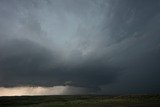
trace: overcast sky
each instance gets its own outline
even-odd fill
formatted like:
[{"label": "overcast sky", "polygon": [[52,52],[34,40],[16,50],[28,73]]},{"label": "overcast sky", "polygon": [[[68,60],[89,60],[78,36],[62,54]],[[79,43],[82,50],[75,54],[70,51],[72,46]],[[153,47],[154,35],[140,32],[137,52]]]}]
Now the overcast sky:
[{"label": "overcast sky", "polygon": [[71,92],[75,89],[84,93],[111,94],[138,93],[160,93],[160,0],[0,0],[0,87],[26,87],[31,86],[48,87],[51,91],[53,86],[60,87],[72,87],[66,89]]}]

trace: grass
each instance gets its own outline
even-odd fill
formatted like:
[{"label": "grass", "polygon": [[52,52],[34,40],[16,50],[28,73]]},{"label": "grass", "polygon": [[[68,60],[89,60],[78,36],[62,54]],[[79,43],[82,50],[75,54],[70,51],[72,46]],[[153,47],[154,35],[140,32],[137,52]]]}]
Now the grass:
[{"label": "grass", "polygon": [[72,96],[68,95],[65,95],[61,96],[32,96],[10,97],[0,97],[0,107],[82,107],[86,105],[123,105],[128,105],[145,104],[160,104],[160,95],[134,95],[116,96],[98,95],[74,95]]}]

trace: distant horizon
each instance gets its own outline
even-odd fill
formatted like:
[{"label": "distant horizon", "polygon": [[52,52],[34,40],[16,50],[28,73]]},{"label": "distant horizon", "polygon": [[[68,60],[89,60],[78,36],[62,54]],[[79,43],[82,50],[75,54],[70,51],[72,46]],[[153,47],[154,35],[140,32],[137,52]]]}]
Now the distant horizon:
[{"label": "distant horizon", "polygon": [[145,93],[112,93],[108,94],[95,92],[89,93],[89,89],[87,92],[85,88],[81,87],[75,87],[66,85],[66,86],[64,85],[62,86],[54,86],[50,87],[40,86],[24,86],[8,87],[0,87],[0,97],[9,96],[42,96],[59,95],[63,95],[61,96],[66,95],[103,95],[108,96],[112,95],[110,96],[129,95],[159,95],[160,93],[153,93],[155,92],[147,93],[143,92]]}]

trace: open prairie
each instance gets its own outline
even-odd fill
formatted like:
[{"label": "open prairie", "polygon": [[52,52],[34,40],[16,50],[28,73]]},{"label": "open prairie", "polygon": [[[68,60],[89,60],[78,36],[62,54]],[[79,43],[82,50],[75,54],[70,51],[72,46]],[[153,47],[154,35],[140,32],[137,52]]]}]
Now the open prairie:
[{"label": "open prairie", "polygon": [[6,97],[0,97],[0,107],[159,107],[160,105],[160,95],[130,95],[120,96],[94,95],[72,95],[74,96],[68,95],[64,95],[60,96],[24,96]]}]

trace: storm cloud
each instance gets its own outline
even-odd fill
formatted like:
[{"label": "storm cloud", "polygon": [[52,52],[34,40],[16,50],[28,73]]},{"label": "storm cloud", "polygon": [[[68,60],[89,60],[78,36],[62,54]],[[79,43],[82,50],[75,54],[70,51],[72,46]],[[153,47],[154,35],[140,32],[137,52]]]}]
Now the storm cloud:
[{"label": "storm cloud", "polygon": [[160,93],[160,84],[159,86],[160,78],[160,9],[160,0],[80,0],[28,0],[30,1],[22,0],[1,0],[0,3],[0,87],[38,86],[46,87],[59,86],[66,86],[80,87],[88,89],[92,92],[104,94],[110,93]]}]

